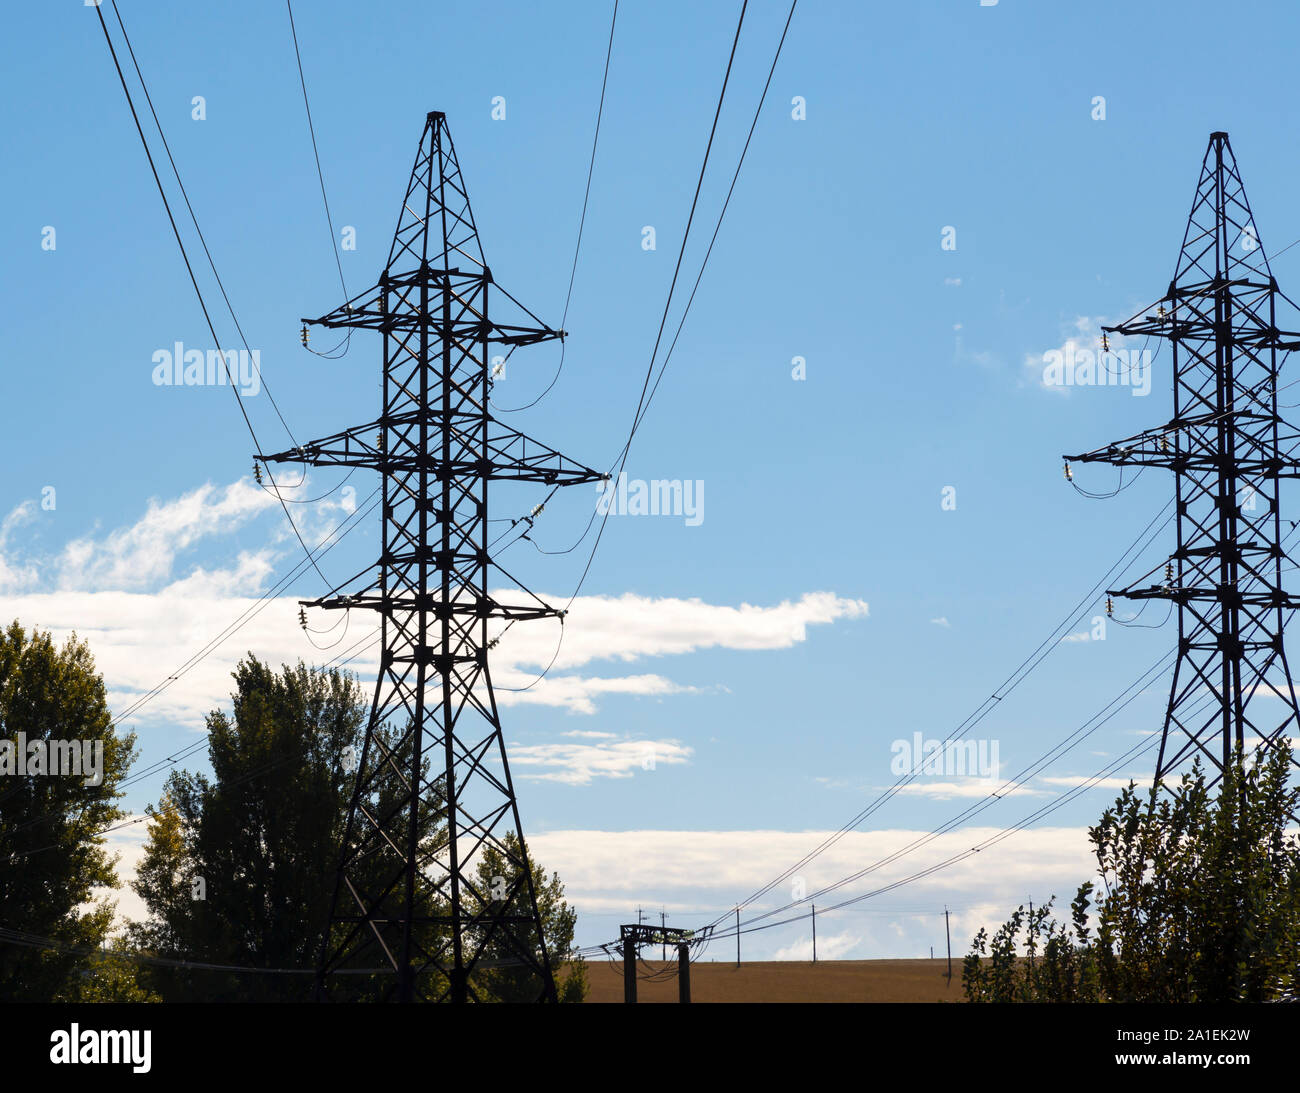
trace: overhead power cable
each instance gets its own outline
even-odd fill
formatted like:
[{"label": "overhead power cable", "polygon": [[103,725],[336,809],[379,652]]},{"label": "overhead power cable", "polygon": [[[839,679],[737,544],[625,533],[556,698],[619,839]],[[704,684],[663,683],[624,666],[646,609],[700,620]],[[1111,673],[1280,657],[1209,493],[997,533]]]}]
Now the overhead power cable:
[{"label": "overhead power cable", "polygon": [[[605,100],[619,0],[614,1],[596,121],[577,237],[568,286],[560,327],[560,331],[565,331],[573,291],[587,213]],[[510,408],[498,408],[501,412],[510,413],[528,409],[540,402],[553,388],[563,370],[567,348],[567,337],[561,339],[559,361],[554,376],[540,394],[524,405]]]},{"label": "overhead power cable", "polygon": [[341,259],[329,205],[310,105],[292,8],[291,0],[286,0],[287,7],[304,104],[326,218],[330,237],[344,299],[350,299],[341,263]]},{"label": "overhead power cable", "polygon": [[[941,743],[941,748],[965,735],[988,716],[995,707],[1024,681],[1057,647],[1061,637],[1090,609],[1098,594],[1116,574],[1126,571],[1172,520],[1172,514],[1166,516],[1173,504],[1171,500],[1158,512],[1101,579],[1096,582],[1037,646]],[[885,803],[918,777],[922,761],[919,756],[911,771],[902,776],[836,831],[825,839],[796,862],[740,903],[742,907],[760,898],[773,888],[787,880],[857,827]],[[717,925],[725,915],[709,924]]]},{"label": "overhead power cable", "polygon": [[[819,917],[857,904],[868,899],[890,892],[966,860],[1026,829],[1041,819],[1067,804],[1129,763],[1152,749],[1159,741],[1159,735],[1142,740],[1124,753],[1113,763],[1070,790],[1026,816],[1019,822],[1001,830],[972,847],[901,879],[817,910]],[[763,922],[752,927],[743,922],[738,932],[734,927],[712,934],[710,940],[722,940],[736,936],[737,932],[744,934],[774,928],[804,919],[806,915],[800,914],[773,922]]]},{"label": "overhead power cable", "polygon": [[[712,125],[668,294],[627,440],[611,468],[611,476],[615,481],[623,473],[631,446],[653,393],[651,382],[668,319],[696,211],[726,92],[747,7],[745,0],[739,18]],[[737,179],[774,72],[797,4],[792,3],[755,115],[747,140],[713,234],[715,240]],[[566,608],[576,600],[590,571],[613,506],[607,506],[603,514],[589,555]],[[670,354],[690,307],[689,300],[669,349]],[[697,288],[713,246],[712,240],[695,282]],[[579,541],[586,538],[594,522],[594,513]],[[660,377],[670,358],[667,354],[659,371]]]},{"label": "overhead power cable", "polygon": [[[144,132],[138,113],[104,17],[101,5],[95,9],[107,44],[134,122],[150,167],[157,188],[163,202],[166,213],[185,266],[215,347],[217,347],[224,369],[241,416],[252,440],[259,459],[262,457],[262,447],[244,404],[243,398],[240,394],[225,353],[220,351],[221,342],[218,336],[183,240],[171,208],[170,202],[160,178],[148,140]],[[311,554],[283,498],[278,498],[285,516],[304,553],[310,560]],[[111,0],[114,12],[122,32],[124,41],[133,59],[134,54],[123,22],[115,0]],[[311,565],[323,581],[330,583],[313,559]],[[141,87],[145,90],[146,100],[150,98],[141,75]],[[292,438],[292,433],[280,414],[282,423]],[[236,319],[236,327],[243,339],[242,331]],[[275,483],[268,468],[267,473],[274,487]],[[138,64],[135,69],[140,76]],[[160,136],[162,134],[161,125],[159,127]],[[156,113],[153,118],[157,124]],[[166,147],[165,137],[163,137],[164,146]],[[246,350],[248,344],[244,338]],[[203,247],[207,252],[206,242]],[[189,204],[187,196],[185,203]],[[174,160],[172,166],[175,170]],[[294,441],[296,447],[298,442]]]}]

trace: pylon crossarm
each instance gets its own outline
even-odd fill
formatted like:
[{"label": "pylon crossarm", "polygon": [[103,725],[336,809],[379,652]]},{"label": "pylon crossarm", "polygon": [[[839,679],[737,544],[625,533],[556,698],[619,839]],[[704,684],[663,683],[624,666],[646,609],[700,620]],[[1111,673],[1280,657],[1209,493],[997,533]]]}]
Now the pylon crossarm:
[{"label": "pylon crossarm", "polygon": [[487,451],[492,464],[489,476],[496,480],[528,481],[563,486],[586,484],[606,480],[609,475],[582,465],[527,435],[493,421],[487,443]]},{"label": "pylon crossarm", "polygon": [[379,468],[383,453],[378,444],[379,422],[372,422],[330,436],[308,442],[296,448],[261,456],[261,461],[267,463],[293,463],[317,466],[341,466]]},{"label": "pylon crossarm", "polygon": [[[1073,462],[1165,467],[1175,473],[1175,544],[1169,558],[1124,589],[1106,593],[1135,600],[1167,599],[1178,611],[1177,656],[1155,776],[1160,783],[1199,753],[1217,778],[1244,739],[1273,740],[1300,721],[1284,650],[1283,630],[1289,614],[1300,607],[1300,600],[1283,589],[1287,540],[1282,531],[1281,481],[1300,477],[1300,433],[1279,415],[1283,355],[1300,347],[1300,334],[1282,328],[1277,316],[1284,303],[1294,308],[1271,274],[1226,133],[1211,133],[1173,282],[1163,297],[1125,322],[1103,328],[1104,332],[1169,340],[1174,417],[1165,425],[1066,459]],[[1207,708],[1201,700],[1206,693],[1217,700]]]},{"label": "pylon crossarm", "polygon": [[[1278,454],[1279,447],[1300,440],[1300,434],[1287,425],[1287,435],[1279,435],[1274,445],[1271,428],[1275,424],[1284,425],[1282,418],[1265,410],[1251,408],[1228,410],[1180,418],[1088,452],[1062,456],[1069,463],[1106,463],[1114,465],[1161,466],[1182,471],[1217,470],[1224,461],[1217,442],[1220,429],[1230,428],[1244,450],[1236,453],[1233,462],[1240,476],[1300,475],[1300,460]],[[1248,454],[1252,449],[1256,454],[1253,458]]]}]

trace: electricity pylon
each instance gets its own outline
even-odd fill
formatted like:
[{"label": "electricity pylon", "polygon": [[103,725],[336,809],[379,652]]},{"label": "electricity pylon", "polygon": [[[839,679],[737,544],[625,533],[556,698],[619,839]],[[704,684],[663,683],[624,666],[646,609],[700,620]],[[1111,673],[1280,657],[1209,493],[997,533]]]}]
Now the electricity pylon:
[{"label": "electricity pylon", "polygon": [[1163,298],[1123,323],[1102,328],[1105,333],[1168,341],[1174,381],[1174,415],[1168,423],[1089,453],[1065,457],[1068,462],[1102,462],[1124,467],[1163,467],[1175,472],[1177,544],[1160,580],[1147,584],[1153,574],[1107,596],[1171,600],[1178,612],[1178,653],[1155,774],[1160,782],[1201,756],[1217,784],[1237,747],[1246,752],[1285,741],[1300,723],[1300,712],[1284,646],[1284,621],[1300,602],[1283,589],[1285,553],[1279,497],[1281,480],[1300,476],[1296,453],[1300,435],[1278,415],[1279,365],[1287,353],[1300,347],[1300,334],[1278,329],[1277,312],[1280,300],[1294,307],[1273,278],[1226,133],[1214,132],[1210,139],[1173,280]]},{"label": "electricity pylon", "polygon": [[[317,998],[339,993],[340,972],[392,967],[379,996],[402,1001],[480,999],[473,974],[504,967],[536,1000],[555,1001],[556,994],[488,666],[489,620],[513,622],[564,615],[538,599],[515,605],[498,602],[488,591],[489,569],[501,570],[489,552],[488,483],[503,480],[556,487],[598,481],[605,476],[494,420],[488,408],[490,346],[522,347],[565,336],[545,325],[497,284],[485,264],[465,185],[443,112],[428,116],[387,262],[378,284],[307,324],[380,332],[383,346],[382,412],[377,419],[266,459],[270,461],[374,469],[382,475],[382,547],[377,566],[306,605],[338,609],[363,608],[378,612],[383,643],[379,673],[347,819],[329,925],[317,976]],[[484,859],[502,871],[485,883],[478,874]],[[511,308],[514,321],[502,323],[493,312]]]}]

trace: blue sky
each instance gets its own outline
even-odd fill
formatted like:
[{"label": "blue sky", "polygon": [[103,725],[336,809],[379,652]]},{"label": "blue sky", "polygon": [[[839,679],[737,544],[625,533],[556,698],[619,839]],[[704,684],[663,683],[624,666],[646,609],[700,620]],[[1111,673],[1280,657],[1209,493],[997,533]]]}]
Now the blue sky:
[{"label": "blue sky", "polygon": [[[782,870],[891,784],[892,741],[947,734],[1058,624],[1172,494],[1155,471],[1109,501],[1085,499],[1063,480],[1060,458],[1168,419],[1171,379],[1157,358],[1149,397],[1120,386],[1045,389],[1042,355],[1156,300],[1169,282],[1209,132],[1229,131],[1267,251],[1300,238],[1300,218],[1288,202],[1300,152],[1280,135],[1294,100],[1287,48],[1300,17],[1289,4],[1163,5],[942,2],[883,5],[802,1],[699,295],[627,467],[630,478],[703,481],[704,517],[611,517],[553,679],[504,707],[526,828],[541,861],[561,871],[582,913],[579,941],[602,941],[641,904],[697,926]],[[6,162],[0,184],[5,404],[0,591],[21,621],[89,637],[118,709],[169,674],[299,560],[282,512],[250,482],[252,445],[229,389],[154,385],[155,350],[211,346],[93,14],[77,0],[15,10],[0,55]],[[495,278],[553,326],[563,312],[608,33],[610,4],[374,4],[363,19],[343,0],[299,0],[295,13],[335,226],[356,229],[342,266],[354,294],[379,276],[426,111],[445,110]],[[378,346],[363,334],[340,361],[302,351],[297,321],[342,303],[283,5],[236,0],[221,6],[122,0],[121,12],[216,263],[269,387],[299,438],[326,435],[377,412]],[[679,245],[740,5],[623,2],[561,377],[548,397],[510,422],[592,466],[607,467],[627,435]],[[1069,894],[1090,868],[1082,832],[1115,793],[1101,787],[980,859],[875,899],[823,926],[846,957],[925,955],[944,902],[959,909],[956,944],[1024,899]],[[972,735],[997,742],[1008,774],[1078,727],[1171,646],[1173,630],[1111,628],[1104,639],[1066,641]],[[240,653],[323,660],[296,628],[296,599],[325,591],[311,573],[134,721],[143,766],[192,741]],[[746,133],[788,8],[751,2],[684,269],[692,281]],[[924,778],[808,871],[809,889],[844,874],[971,804],[970,786]],[[1058,779],[1091,775],[1160,725],[1165,686],[1158,685],[1043,774]],[[567,600],[587,552],[545,557],[521,544],[506,563],[534,590]],[[579,487],[549,505],[534,535],[546,550],[569,545],[586,525],[596,491]],[[507,407],[532,400],[555,370],[556,346],[519,351],[495,393]],[[555,648],[550,622],[502,643],[499,681],[526,683]],[[1039,777],[980,817],[990,833],[1049,800],[1063,787]],[[377,551],[373,518],[321,562],[333,581],[362,568]],[[322,504],[291,506],[315,539],[348,513],[342,489]],[[289,446],[264,390],[245,402],[266,451]],[[752,936],[753,955],[796,955],[805,931],[796,926]],[[238,342],[209,277],[203,280],[223,347]],[[1283,290],[1300,281],[1299,247],[1274,264]],[[137,812],[156,797],[161,777],[134,785],[126,803]],[[1115,471],[1085,467],[1076,480],[1106,493]],[[945,856],[933,846],[888,873],[895,878]],[[327,492],[341,475],[315,471],[303,496]],[[1130,576],[1163,562],[1168,540],[1158,540]],[[118,837],[130,863],[140,828]],[[1142,778],[1150,758],[1118,772]]]}]

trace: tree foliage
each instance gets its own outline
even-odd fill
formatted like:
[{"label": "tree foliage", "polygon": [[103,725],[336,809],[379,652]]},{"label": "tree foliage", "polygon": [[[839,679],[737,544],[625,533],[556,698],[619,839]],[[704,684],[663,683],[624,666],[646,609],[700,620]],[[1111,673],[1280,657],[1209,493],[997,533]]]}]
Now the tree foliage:
[{"label": "tree foliage", "polygon": [[1131,783],[1089,832],[1105,892],[1092,910],[1093,883],[1080,887],[1068,926],[1052,921],[1049,904],[1028,914],[1022,906],[991,938],[981,929],[964,964],[963,983],[969,1000],[990,1001],[1259,1002],[1295,993],[1300,965],[1300,837],[1291,825],[1300,809],[1300,786],[1293,785],[1291,749],[1278,746],[1249,762],[1237,755],[1216,787],[1198,764],[1170,791],[1155,787],[1141,796]]},{"label": "tree foliage", "polygon": [[[275,672],[251,654],[236,668],[232,715],[217,711],[208,716],[210,776],[180,771],[172,775],[158,804],[150,808],[146,849],[133,886],[149,911],[148,919],[131,929],[132,942],[150,953],[168,959],[256,968],[315,969],[333,896],[339,849],[356,775],[344,756],[361,753],[369,707],[353,676],[299,666]],[[151,967],[148,981],[166,1000],[299,1000],[309,998],[314,976]],[[572,945],[574,915],[563,902],[558,876],[548,881],[533,865],[551,952],[567,953]],[[419,837],[424,856],[432,856],[447,839],[440,779],[431,776],[426,756]],[[388,889],[394,866],[391,854],[372,854],[353,863],[353,878],[361,891]],[[413,758],[414,734],[381,726],[378,741],[393,770],[407,771]],[[394,987],[392,975],[342,977],[339,997],[354,1000],[381,998]],[[366,805],[372,817],[392,814],[405,778],[374,778]],[[482,971],[475,987],[490,997],[513,998],[521,986],[509,971]],[[432,953],[448,947],[447,927],[435,921],[419,927],[418,947]],[[436,920],[444,912],[431,886],[416,886],[425,901],[416,914]],[[488,850],[478,864],[492,877],[506,868]],[[420,989],[433,996],[445,989],[425,975]],[[567,990],[581,994],[584,981],[579,967]]]},{"label": "tree foliage", "polygon": [[[518,861],[528,860],[550,962],[561,1002],[582,1002],[588,989],[585,961],[572,951],[577,912],[563,900],[564,887],[558,874],[553,873],[548,881],[543,868],[532,857],[523,841],[512,830],[504,836],[505,853],[489,845],[479,857],[477,873],[480,890],[490,893],[495,888],[516,893],[511,899],[501,901],[500,915],[532,914],[527,902],[527,886],[514,883],[522,876]],[[539,984],[533,972],[525,965],[508,963],[515,959],[516,941],[503,939],[499,933],[489,940],[484,953],[484,962],[502,961],[506,966],[478,972],[473,986],[478,993],[499,1001],[528,1002],[537,1000]]]},{"label": "tree foliage", "polygon": [[[130,930],[133,942],[163,958],[258,968],[311,968],[316,963],[333,888],[334,866],[353,778],[346,769],[346,749],[359,746],[367,704],[354,678],[344,673],[312,671],[302,664],[276,672],[250,654],[234,671],[233,715],[216,710],[207,717],[211,777],[186,771],[172,772],[158,805],[151,807],[146,849],[133,886],[150,913]],[[311,976],[157,968],[150,975],[167,1000],[288,1000],[308,997]]]},{"label": "tree foliage", "polygon": [[0,741],[24,742],[79,741],[83,748],[102,745],[102,783],[88,786],[82,774],[8,774],[0,779],[0,926],[32,936],[33,942],[24,946],[0,945],[0,1000],[49,1001],[75,993],[91,959],[85,953],[106,943],[113,920],[114,904],[96,897],[97,890],[117,888],[116,860],[106,849],[102,832],[127,815],[116,803],[122,795],[118,787],[134,756],[134,735],[115,732],[102,681],[87,645],[73,636],[57,648],[49,633],[28,632],[16,621],[0,634]]}]

